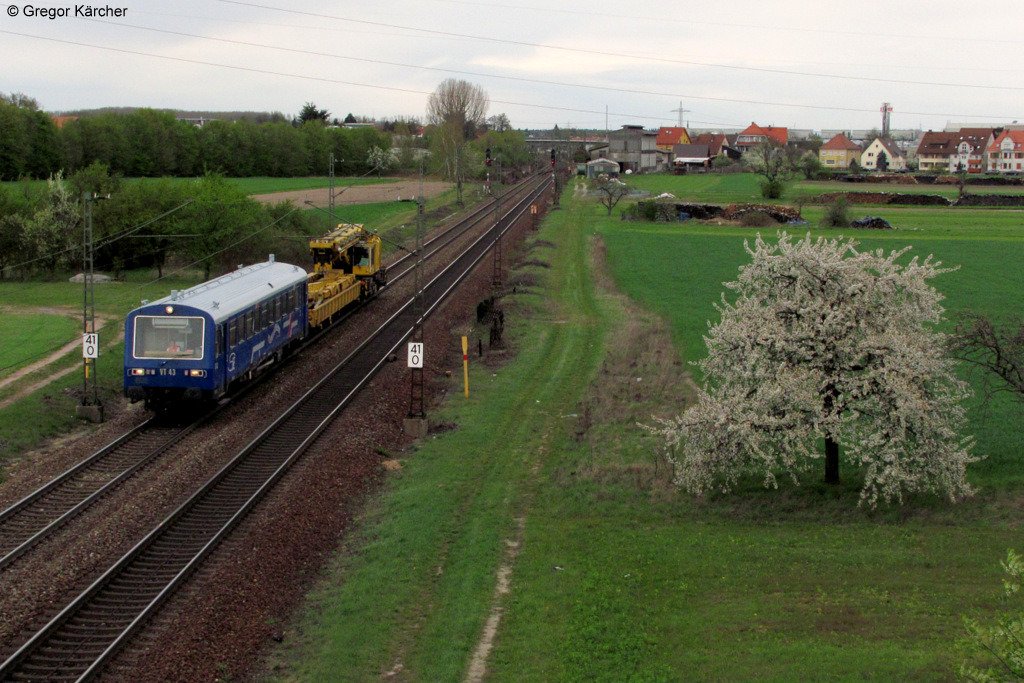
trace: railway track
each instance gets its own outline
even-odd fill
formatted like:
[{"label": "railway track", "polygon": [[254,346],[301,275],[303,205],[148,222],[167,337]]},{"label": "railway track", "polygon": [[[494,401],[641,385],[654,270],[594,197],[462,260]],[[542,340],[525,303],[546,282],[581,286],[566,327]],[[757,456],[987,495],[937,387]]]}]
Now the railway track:
[{"label": "railway track", "polygon": [[172,424],[159,418],[151,418],[56,478],[0,513],[0,570],[8,566],[46,537],[67,523],[144,466],[163,453],[202,423],[205,417],[183,426]]},{"label": "railway track", "polygon": [[[195,494],[0,665],[0,680],[87,680],[97,675],[116,653],[142,628],[161,606],[315,441],[344,407],[409,336],[418,320],[418,308],[411,299],[331,372],[284,413]],[[466,277],[507,230],[528,215],[529,209],[549,188],[549,179],[532,181],[530,190],[510,207],[501,219],[423,288],[423,317],[429,315]]]},{"label": "railway track", "polygon": [[[223,408],[223,403],[212,412],[199,416],[188,424],[175,425],[160,417],[150,419],[0,513],[0,571],[7,567],[165,452],[201,424],[210,419]],[[494,201],[488,201],[424,243],[424,260],[432,258],[456,240],[494,217]],[[405,265],[404,269],[392,277],[385,289],[412,273],[414,253],[407,253],[390,265],[392,269]],[[530,179],[513,188],[503,202],[513,201],[529,191]],[[313,344],[331,328],[327,328],[304,342],[303,349]],[[354,309],[338,320],[335,325],[352,314]]]}]

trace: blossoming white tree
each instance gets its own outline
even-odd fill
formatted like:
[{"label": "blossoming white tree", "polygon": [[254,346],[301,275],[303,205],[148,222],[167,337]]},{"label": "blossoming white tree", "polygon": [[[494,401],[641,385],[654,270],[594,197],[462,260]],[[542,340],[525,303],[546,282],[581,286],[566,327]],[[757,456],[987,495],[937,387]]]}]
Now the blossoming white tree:
[{"label": "blossoming white tree", "polygon": [[972,493],[965,476],[966,465],[978,459],[971,455],[974,439],[960,435],[966,418],[960,401],[971,394],[968,385],[953,374],[956,361],[945,354],[944,335],[932,327],[942,318],[941,295],[926,281],[947,271],[931,258],[902,265],[897,261],[909,250],[860,252],[855,240],[807,238],[794,242],[784,231],[775,245],[757,238],[753,249],[744,244],[753,261],[740,268],[738,280],[724,285],[736,295],[732,304],[722,295],[720,322],[708,331],[708,355],[700,364],[707,383],[694,406],[675,419],[660,422],[653,430],[665,438],[676,484],[696,494],[716,487],[727,492],[744,473],[763,473],[765,486],[777,486],[776,475],[784,472],[794,480],[824,459],[825,482],[839,483],[839,456],[865,471],[861,500],[874,507],[880,499],[901,501],[905,492],[931,491],[955,497]]}]

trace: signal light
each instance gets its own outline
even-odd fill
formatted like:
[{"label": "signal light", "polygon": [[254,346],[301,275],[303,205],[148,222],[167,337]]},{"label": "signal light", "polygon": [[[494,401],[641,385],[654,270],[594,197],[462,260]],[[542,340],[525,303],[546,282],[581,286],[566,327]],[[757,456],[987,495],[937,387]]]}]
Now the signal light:
[{"label": "signal light", "polygon": [[554,148],[552,148],[551,151],[551,165],[554,166],[556,162],[556,153]]},{"label": "signal light", "polygon": [[491,164],[491,151],[489,147],[486,149],[485,160],[485,165],[489,167]]}]

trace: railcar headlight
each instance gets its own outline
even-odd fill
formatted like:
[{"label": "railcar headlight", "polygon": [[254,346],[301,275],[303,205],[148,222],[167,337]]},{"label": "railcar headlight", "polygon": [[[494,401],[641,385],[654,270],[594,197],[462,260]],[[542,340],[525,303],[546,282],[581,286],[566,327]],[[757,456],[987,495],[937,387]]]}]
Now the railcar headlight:
[{"label": "railcar headlight", "polygon": [[146,374],[145,369],[141,368],[132,368],[129,373],[133,376],[142,376]]},{"label": "railcar headlight", "polygon": [[206,377],[206,370],[192,369],[194,370],[188,370],[188,376],[193,377]]}]

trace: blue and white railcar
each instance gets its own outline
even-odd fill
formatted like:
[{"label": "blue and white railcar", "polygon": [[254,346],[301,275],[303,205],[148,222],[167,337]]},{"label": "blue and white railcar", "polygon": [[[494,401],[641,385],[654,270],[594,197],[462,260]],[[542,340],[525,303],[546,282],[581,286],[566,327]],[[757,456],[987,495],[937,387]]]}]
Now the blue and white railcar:
[{"label": "blue and white railcar", "polygon": [[234,382],[251,377],[259,367],[282,356],[289,346],[305,337],[308,329],[307,272],[298,266],[275,262],[272,255],[269,261],[248,266],[186,290],[172,291],[171,295],[133,310],[126,319],[124,369],[125,395],[133,401],[145,400],[148,408],[161,409],[178,400],[192,401],[217,399],[229,391]]}]

